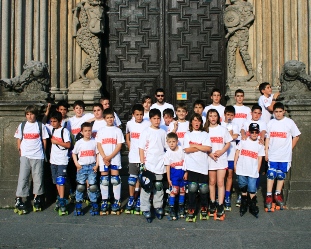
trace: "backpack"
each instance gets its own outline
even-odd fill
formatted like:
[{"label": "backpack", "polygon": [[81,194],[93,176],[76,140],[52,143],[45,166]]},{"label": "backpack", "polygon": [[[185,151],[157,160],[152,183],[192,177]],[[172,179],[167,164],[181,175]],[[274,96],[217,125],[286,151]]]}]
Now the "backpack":
[{"label": "backpack", "polygon": [[[64,126],[61,130],[61,134],[62,142],[64,142],[64,137],[63,136],[64,130]],[[61,150],[68,150],[65,148],[60,148],[58,144],[55,145]],[[55,129],[54,127],[52,130],[52,136],[53,136]],[[65,124],[67,124],[66,122]]]}]

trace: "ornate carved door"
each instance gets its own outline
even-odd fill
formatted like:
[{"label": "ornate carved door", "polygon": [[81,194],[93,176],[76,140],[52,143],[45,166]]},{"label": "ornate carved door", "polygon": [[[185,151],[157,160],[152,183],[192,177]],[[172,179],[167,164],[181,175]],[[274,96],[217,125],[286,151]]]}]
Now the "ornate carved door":
[{"label": "ornate carved door", "polygon": [[109,10],[108,14],[109,24],[109,46],[107,50],[107,70],[106,87],[113,102],[114,107],[118,112],[123,120],[129,120],[131,106],[136,103],[140,103],[142,97],[146,95],[154,96],[155,88],[162,87],[166,90],[166,100],[171,103],[176,104],[176,92],[188,92],[188,98],[186,102],[191,110],[193,101],[200,98],[210,103],[209,93],[213,87],[219,87],[224,93],[225,87],[225,75],[226,71],[225,60],[225,34],[222,15],[224,7],[224,0],[108,0]]}]

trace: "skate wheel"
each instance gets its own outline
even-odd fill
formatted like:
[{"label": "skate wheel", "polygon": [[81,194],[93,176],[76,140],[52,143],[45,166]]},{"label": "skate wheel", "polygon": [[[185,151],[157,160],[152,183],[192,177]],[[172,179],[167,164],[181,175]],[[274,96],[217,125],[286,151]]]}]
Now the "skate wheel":
[{"label": "skate wheel", "polygon": [[224,221],[225,218],[224,215],[219,218],[220,221]]},{"label": "skate wheel", "polygon": [[215,212],[214,215],[214,220],[217,220],[217,216]]},{"label": "skate wheel", "polygon": [[14,209],[14,213],[18,213],[18,210],[16,209]]}]

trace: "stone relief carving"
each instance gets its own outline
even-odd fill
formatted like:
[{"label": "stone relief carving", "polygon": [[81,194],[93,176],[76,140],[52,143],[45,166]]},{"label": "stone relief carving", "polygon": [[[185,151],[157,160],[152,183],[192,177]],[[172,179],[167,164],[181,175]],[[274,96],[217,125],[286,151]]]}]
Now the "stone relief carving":
[{"label": "stone relief carving", "polygon": [[24,64],[23,69],[24,67],[24,71],[21,76],[17,76],[11,79],[0,79],[0,85],[6,86],[4,87],[8,89],[8,92],[19,93],[21,97],[32,100],[39,99],[45,99],[48,97],[49,93],[50,78],[48,70],[48,66],[46,63],[38,61],[29,61],[28,63]]},{"label": "stone relief carving", "polygon": [[295,60],[290,60],[285,63],[280,74],[281,92],[279,99],[285,100],[302,99],[311,98],[311,76],[306,73],[306,67],[305,63]]},{"label": "stone relief carving", "polygon": [[242,0],[231,0],[231,5],[227,6],[224,12],[224,22],[225,26],[228,31],[226,38],[228,38],[228,85],[237,81],[236,74],[236,52],[238,47],[245,66],[249,74],[241,79],[243,81],[249,81],[254,77],[253,69],[250,56],[248,52],[249,29],[253,22],[255,17],[253,13],[253,7],[251,3],[246,2]]},{"label": "stone relief carving", "polygon": [[92,68],[94,76],[93,85],[94,83],[96,88],[101,86],[101,82],[99,79],[99,66],[101,50],[101,40],[100,35],[104,33],[104,9],[102,0],[89,0],[87,1],[83,1],[77,4],[73,11],[73,36],[76,37],[76,40],[79,45],[87,55],[79,72],[79,77],[82,78],[82,84],[91,86],[91,80],[87,78],[86,74],[89,69]]}]

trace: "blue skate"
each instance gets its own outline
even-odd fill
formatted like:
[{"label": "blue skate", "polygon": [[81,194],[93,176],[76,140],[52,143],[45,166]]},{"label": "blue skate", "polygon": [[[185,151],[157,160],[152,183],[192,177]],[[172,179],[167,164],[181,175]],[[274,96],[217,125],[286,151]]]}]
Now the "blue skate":
[{"label": "blue skate", "polygon": [[70,203],[75,203],[75,198],[76,194],[75,191],[70,190],[69,199]]},{"label": "blue skate", "polygon": [[100,210],[100,214],[101,216],[106,215],[108,215],[109,214],[110,204],[108,201],[109,200],[102,200]]},{"label": "blue skate", "polygon": [[152,222],[152,218],[151,213],[150,211],[143,211],[143,214],[149,224],[150,223]]},{"label": "blue skate", "polygon": [[74,216],[82,216],[83,215],[82,208],[82,201],[78,202],[77,201],[75,205]]},{"label": "blue skate", "polygon": [[163,215],[164,213],[162,208],[155,208],[155,215],[157,218],[161,220],[163,217]]},{"label": "blue skate", "polygon": [[67,200],[63,198],[59,198],[58,203],[59,207],[58,208],[58,212],[59,216],[66,215],[68,215],[68,211],[66,210]]},{"label": "blue skate", "polygon": [[115,200],[111,207],[111,214],[118,215],[120,215],[121,211],[120,202],[120,200]]},{"label": "blue skate", "polygon": [[140,197],[138,197],[135,203],[135,206],[133,211],[132,209],[132,213],[138,215],[142,214],[142,212],[140,210]]},{"label": "blue skate", "polygon": [[99,207],[97,203],[95,202],[91,202],[91,208],[90,212],[92,216],[99,215]]},{"label": "blue skate", "polygon": [[231,201],[230,197],[226,197],[228,198],[225,198],[224,203],[225,211],[231,211]]},{"label": "blue skate", "polygon": [[125,213],[127,214],[131,214],[132,211],[134,207],[134,196],[130,196],[125,209]]},{"label": "blue skate", "polygon": [[169,207],[169,216],[167,216],[167,219],[171,221],[173,220],[177,220],[177,215],[176,214],[174,205],[170,206]]},{"label": "blue skate", "polygon": [[185,218],[185,211],[184,204],[182,203],[179,204],[178,217],[181,218]]}]

